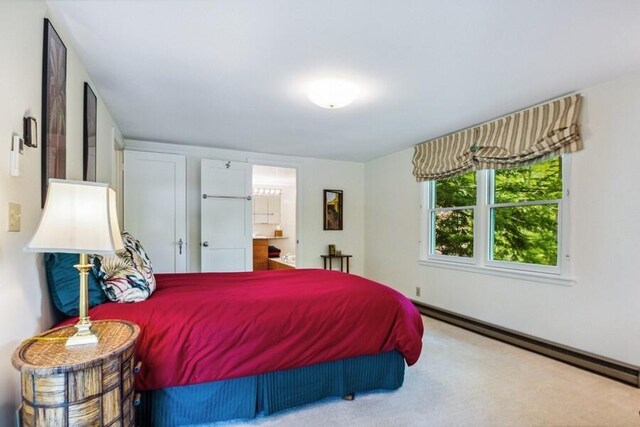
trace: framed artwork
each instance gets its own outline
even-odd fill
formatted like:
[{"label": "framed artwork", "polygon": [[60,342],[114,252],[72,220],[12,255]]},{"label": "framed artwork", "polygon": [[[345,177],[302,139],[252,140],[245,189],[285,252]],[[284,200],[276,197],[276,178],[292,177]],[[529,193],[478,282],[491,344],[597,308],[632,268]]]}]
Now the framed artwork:
[{"label": "framed artwork", "polygon": [[324,230],[343,230],[343,190],[324,190],[323,204],[324,208],[323,218],[324,226]]},{"label": "framed artwork", "polygon": [[97,99],[89,84],[85,82],[84,87],[84,109],[83,132],[83,180],[96,182],[96,144],[97,122]]},{"label": "framed artwork", "polygon": [[42,176],[41,190],[42,208],[44,206],[49,178],[66,179],[66,47],[48,19],[44,19],[43,68],[42,109],[42,136],[41,140],[42,150]]}]

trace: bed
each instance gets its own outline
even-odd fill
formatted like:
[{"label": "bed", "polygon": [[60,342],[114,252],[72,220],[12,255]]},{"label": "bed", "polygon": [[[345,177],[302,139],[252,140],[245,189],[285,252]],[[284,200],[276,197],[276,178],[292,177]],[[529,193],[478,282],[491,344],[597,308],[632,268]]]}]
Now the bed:
[{"label": "bed", "polygon": [[405,365],[415,364],[421,352],[423,327],[421,317],[411,302],[393,289],[358,276],[327,270],[304,269],[235,273],[156,274],[157,289],[147,301],[132,304],[104,303],[89,310],[92,319],[124,319],[137,323],[142,330],[136,345],[136,358],[142,362],[142,368],[136,379],[136,390],[142,392],[139,424],[158,426],[190,425],[237,418],[251,418],[261,413],[268,414],[331,396],[345,396],[368,390],[392,390],[402,386]]}]

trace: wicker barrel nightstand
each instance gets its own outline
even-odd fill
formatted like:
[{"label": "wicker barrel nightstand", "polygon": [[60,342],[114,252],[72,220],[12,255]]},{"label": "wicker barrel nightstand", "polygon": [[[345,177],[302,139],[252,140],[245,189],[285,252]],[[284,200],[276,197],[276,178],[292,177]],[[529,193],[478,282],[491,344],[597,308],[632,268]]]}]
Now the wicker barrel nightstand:
[{"label": "wicker barrel nightstand", "polygon": [[75,327],[69,326],[53,329],[27,340],[14,352],[12,360],[14,367],[21,371],[22,397],[22,418],[24,426],[134,426],[133,397],[134,343],[139,333],[138,326],[130,322],[118,320],[93,321],[93,329],[99,338],[99,344],[66,348],[65,338],[75,334]]}]

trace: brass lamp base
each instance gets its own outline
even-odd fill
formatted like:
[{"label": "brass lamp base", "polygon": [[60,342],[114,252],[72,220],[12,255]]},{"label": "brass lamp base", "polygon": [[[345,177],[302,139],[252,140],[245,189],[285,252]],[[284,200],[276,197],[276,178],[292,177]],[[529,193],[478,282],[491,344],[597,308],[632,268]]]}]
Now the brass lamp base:
[{"label": "brass lamp base", "polygon": [[[69,347],[81,345],[86,345],[90,344],[94,345],[98,343],[98,337],[93,332],[90,328],[85,331],[78,329],[77,333],[67,339],[66,343],[66,347]],[[75,326],[78,328],[78,325]]]},{"label": "brass lamp base", "polygon": [[98,338],[91,329],[91,322],[88,315],[88,303],[89,299],[88,290],[88,277],[89,271],[93,265],[89,263],[89,258],[87,254],[80,254],[79,264],[74,266],[79,270],[80,278],[79,307],[79,322],[75,325],[77,332],[66,341],[66,346],[69,347],[80,345],[94,345],[98,343]]}]

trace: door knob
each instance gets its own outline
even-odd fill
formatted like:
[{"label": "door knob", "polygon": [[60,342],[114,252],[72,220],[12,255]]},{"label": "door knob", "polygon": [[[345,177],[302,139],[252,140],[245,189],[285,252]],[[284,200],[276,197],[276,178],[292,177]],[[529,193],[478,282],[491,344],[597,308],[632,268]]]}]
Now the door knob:
[{"label": "door knob", "polygon": [[202,244],[203,247],[207,247],[209,246],[209,242],[208,241],[204,241]]}]

